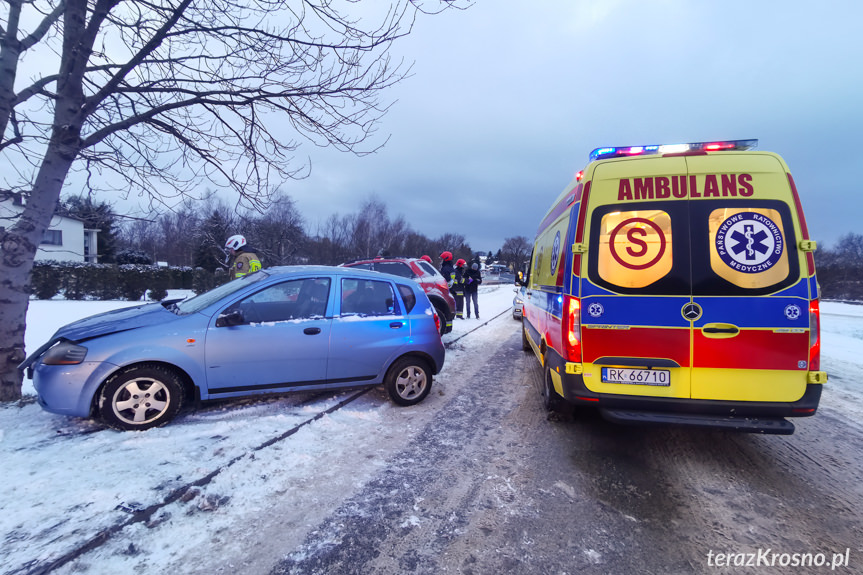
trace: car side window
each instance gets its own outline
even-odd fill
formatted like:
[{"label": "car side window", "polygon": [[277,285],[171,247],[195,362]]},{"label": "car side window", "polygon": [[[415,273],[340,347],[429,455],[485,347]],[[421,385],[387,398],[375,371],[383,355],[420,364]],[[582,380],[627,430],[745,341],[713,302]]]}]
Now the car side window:
[{"label": "car side window", "polygon": [[417,301],[416,295],[412,289],[408,286],[399,284],[397,287],[404,303],[406,309],[406,313],[410,313],[416,305]]},{"label": "car side window", "polygon": [[424,261],[419,261],[418,264],[421,268],[432,276],[443,277],[437,269],[436,269],[430,264]]},{"label": "car side window", "polygon": [[238,309],[242,314],[244,324],[274,322],[325,316],[331,278],[309,278],[284,282],[270,286],[243,299],[227,309],[226,314]]},{"label": "car side window", "polygon": [[416,276],[408,265],[400,262],[375,262],[373,269],[376,271],[383,273],[387,273],[411,279]]},{"label": "car side window", "polygon": [[348,278],[343,278],[342,282],[341,299],[341,315],[378,316],[400,314],[393,290],[390,283],[382,281]]}]

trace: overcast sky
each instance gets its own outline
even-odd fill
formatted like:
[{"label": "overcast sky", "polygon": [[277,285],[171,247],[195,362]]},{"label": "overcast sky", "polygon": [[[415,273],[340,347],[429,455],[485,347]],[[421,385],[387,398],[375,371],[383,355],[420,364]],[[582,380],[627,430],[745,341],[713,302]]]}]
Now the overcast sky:
[{"label": "overcast sky", "polygon": [[844,233],[863,233],[859,221],[863,215],[857,140],[863,135],[863,32],[863,1],[782,1],[604,0],[600,1],[478,0],[470,9],[421,18],[414,32],[393,50],[414,63],[413,75],[390,93],[397,102],[380,126],[380,136],[392,135],[386,146],[375,155],[360,157],[307,146],[301,151],[311,158],[313,170],[310,178],[284,186],[305,216],[310,231],[330,215],[352,213],[373,193],[388,205],[390,218],[403,214],[416,230],[432,238],[448,232],[463,233],[475,251],[498,250],[505,238],[520,235],[533,239],[543,214],[596,147],[757,138],[761,149],[782,154],[796,179],[813,238],[830,247]]}]

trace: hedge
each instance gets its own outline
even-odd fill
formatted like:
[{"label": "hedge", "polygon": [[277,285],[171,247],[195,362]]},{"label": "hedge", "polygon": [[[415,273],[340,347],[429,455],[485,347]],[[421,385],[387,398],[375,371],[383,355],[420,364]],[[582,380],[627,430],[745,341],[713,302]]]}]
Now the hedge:
[{"label": "hedge", "polygon": [[214,274],[201,268],[181,267],[169,267],[135,264],[93,264],[77,262],[36,261],[30,277],[31,293],[38,299],[50,299],[61,294],[67,299],[78,300],[88,299],[107,300],[123,299],[133,301],[141,300],[149,290],[148,298],[155,301],[166,298],[168,289],[186,289],[200,294],[227,280],[225,272]]}]

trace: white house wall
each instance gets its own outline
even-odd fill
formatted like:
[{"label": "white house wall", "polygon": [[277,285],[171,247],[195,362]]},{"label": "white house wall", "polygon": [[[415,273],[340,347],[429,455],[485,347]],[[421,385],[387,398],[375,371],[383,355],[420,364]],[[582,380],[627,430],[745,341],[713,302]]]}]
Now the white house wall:
[{"label": "white house wall", "polygon": [[[85,258],[84,240],[85,230],[83,221],[61,216],[54,216],[49,227],[50,230],[61,230],[63,245],[40,244],[35,257],[36,261],[45,260],[84,262]],[[10,201],[2,201],[0,205],[0,226],[11,227],[17,217],[23,211],[23,207]],[[92,237],[95,246],[95,232]],[[94,256],[91,260],[95,260]]]}]

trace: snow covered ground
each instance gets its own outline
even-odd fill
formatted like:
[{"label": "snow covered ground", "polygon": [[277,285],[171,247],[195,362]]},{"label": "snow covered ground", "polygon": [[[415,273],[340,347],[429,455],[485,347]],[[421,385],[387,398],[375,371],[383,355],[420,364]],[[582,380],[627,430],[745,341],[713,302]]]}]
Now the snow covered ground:
[{"label": "snow covered ground", "polygon": [[[519,325],[509,314],[513,293],[511,285],[483,286],[479,297],[483,319],[455,321],[454,331],[443,340],[459,342],[448,350],[445,369],[436,378],[431,396],[420,405],[401,409],[387,400],[384,391],[372,390],[346,407],[313,420],[319,412],[353,396],[357,391],[321,396],[301,394],[249,401],[224,402],[183,414],[167,426],[143,432],[116,432],[91,421],[44,413],[32,400],[0,407],[0,459],[5,483],[0,502],[0,575],[38,572],[71,550],[99,536],[100,530],[113,529],[122,522],[127,533],[123,549],[107,546],[96,559],[84,557],[58,566],[57,573],[162,573],[165,563],[148,559],[153,555],[176,562],[197,547],[205,548],[216,532],[226,546],[239,545],[230,534],[248,530],[271,496],[290,489],[300,501],[321,496],[318,486],[329,479],[321,476],[320,460],[327,460],[330,478],[358,486],[370,478],[358,471],[352,446],[356,437],[407,432],[423,418],[424,404],[438,400],[465,361],[485,345],[481,329],[470,338],[458,339],[486,321],[509,322],[515,333]],[[859,380],[863,365],[863,306],[822,302],[822,367],[830,376],[821,404],[823,409],[835,411],[853,421],[863,421],[863,402]],[[129,302],[76,302],[56,301],[31,301],[26,342],[28,351],[38,348],[60,326],[81,317],[135,303]],[[264,449],[264,443],[293,429],[290,443],[277,449]],[[170,505],[163,504],[179,489],[197,482]],[[405,427],[393,431],[388,423],[396,417]],[[25,381],[24,394],[34,394],[31,382]],[[307,519],[313,526],[317,517]]]}]

